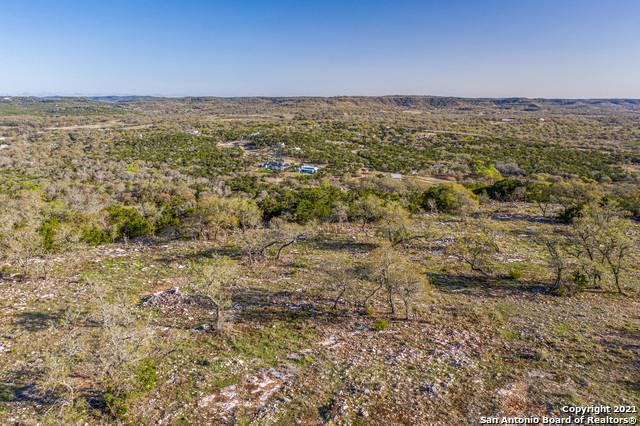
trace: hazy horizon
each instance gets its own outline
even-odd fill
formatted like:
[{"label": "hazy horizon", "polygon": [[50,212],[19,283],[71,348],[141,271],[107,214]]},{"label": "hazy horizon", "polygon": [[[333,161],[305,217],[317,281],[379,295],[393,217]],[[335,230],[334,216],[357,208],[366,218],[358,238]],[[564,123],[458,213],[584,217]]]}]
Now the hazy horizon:
[{"label": "hazy horizon", "polygon": [[97,3],[74,0],[42,0],[36,4],[2,1],[4,21],[0,28],[4,65],[0,70],[0,93],[10,96],[133,96],[183,97],[196,96],[236,97],[349,96],[386,96],[393,93],[474,98],[640,99],[640,2],[623,0],[610,3],[587,0],[509,2],[505,0],[471,1],[338,1],[312,2],[241,0],[231,3],[188,0],[179,3],[166,0],[155,1],[152,8],[140,0]]},{"label": "hazy horizon", "polygon": [[354,97],[368,97],[372,98],[383,97],[426,97],[447,98],[470,99],[487,99],[491,100],[496,99],[518,99],[541,100],[583,100],[587,101],[592,100],[627,100],[640,101],[640,97],[636,98],[624,98],[620,97],[600,98],[554,98],[515,96],[499,97],[477,97],[459,96],[437,95],[396,94],[374,95],[333,95],[323,96],[301,95],[275,95],[269,96],[257,95],[235,96],[195,95],[178,96],[156,95],[107,94],[71,94],[67,95],[47,94],[40,95],[23,93],[14,95],[4,94],[0,94],[0,97],[9,97],[13,98],[30,97],[45,99],[52,98],[85,98],[89,99],[98,98],[161,98],[174,99],[197,98],[218,98],[225,99],[248,98],[316,98],[321,99],[325,98]]}]

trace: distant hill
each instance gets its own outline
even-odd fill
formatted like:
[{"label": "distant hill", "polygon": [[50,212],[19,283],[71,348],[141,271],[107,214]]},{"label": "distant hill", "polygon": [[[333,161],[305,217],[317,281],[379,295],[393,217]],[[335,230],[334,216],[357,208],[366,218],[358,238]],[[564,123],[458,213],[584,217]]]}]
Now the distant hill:
[{"label": "distant hill", "polygon": [[138,98],[142,99],[153,98],[153,96],[92,96],[94,97],[89,97],[87,98],[92,99],[98,101],[110,103],[116,103],[125,100],[131,99]]},{"label": "distant hill", "polygon": [[472,115],[493,115],[497,117],[516,116],[525,117],[573,115],[599,115],[636,114],[640,112],[640,99],[582,99],[474,98],[428,96],[408,96],[394,95],[390,96],[281,97],[198,97],[168,98],[148,96],[41,97],[0,97],[0,114],[9,115],[73,115],[122,114],[129,110],[145,113],[198,115],[203,114],[242,116],[286,116],[301,119],[336,119],[348,116],[362,118],[385,114],[388,118],[405,116],[409,114]]},{"label": "distant hill", "polygon": [[169,98],[131,97],[114,102],[118,105],[141,112],[203,114],[259,115],[288,114],[311,119],[335,119],[347,115],[352,117],[378,114],[382,112],[393,115],[410,113],[463,114],[487,114],[537,117],[541,114],[550,115],[583,114],[637,114],[640,110],[640,99],[540,99],[518,98],[469,98],[426,96],[337,96],[335,97],[240,97],[236,98],[202,97]]}]

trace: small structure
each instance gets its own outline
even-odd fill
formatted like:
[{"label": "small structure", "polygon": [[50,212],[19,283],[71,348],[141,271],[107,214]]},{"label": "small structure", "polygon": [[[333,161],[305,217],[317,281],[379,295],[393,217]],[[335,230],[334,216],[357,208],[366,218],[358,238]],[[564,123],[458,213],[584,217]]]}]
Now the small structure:
[{"label": "small structure", "polygon": [[8,149],[10,145],[6,144],[2,143],[4,144],[0,144],[0,149]]},{"label": "small structure", "polygon": [[513,122],[514,120],[509,118],[505,118],[500,120],[502,122]]},{"label": "small structure", "polygon": [[435,133],[431,133],[423,132],[418,134],[418,139],[423,139],[431,137],[436,135]]},{"label": "small structure", "polygon": [[307,166],[303,165],[297,169],[297,172],[307,174],[316,174],[318,171],[318,167],[311,166]]},{"label": "small structure", "polygon": [[267,162],[263,164],[258,167],[263,168],[270,170],[274,170],[276,171],[278,170],[282,170],[286,169],[290,167],[290,164],[286,163],[276,162]]},{"label": "small structure", "polygon": [[402,175],[400,174],[392,174],[390,175],[391,179],[402,179]]},{"label": "small structure", "polygon": [[197,130],[191,130],[185,133],[188,133],[186,134],[197,135],[201,133]]},{"label": "small structure", "polygon": [[291,149],[294,151],[301,151],[303,150],[299,147],[295,147]]}]

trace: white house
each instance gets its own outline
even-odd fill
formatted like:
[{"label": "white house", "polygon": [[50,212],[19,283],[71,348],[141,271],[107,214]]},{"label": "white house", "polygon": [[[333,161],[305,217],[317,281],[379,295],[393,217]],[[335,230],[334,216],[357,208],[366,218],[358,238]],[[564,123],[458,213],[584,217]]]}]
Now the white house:
[{"label": "white house", "polygon": [[303,165],[296,170],[300,173],[310,174],[314,174],[318,172],[318,167],[308,166]]}]

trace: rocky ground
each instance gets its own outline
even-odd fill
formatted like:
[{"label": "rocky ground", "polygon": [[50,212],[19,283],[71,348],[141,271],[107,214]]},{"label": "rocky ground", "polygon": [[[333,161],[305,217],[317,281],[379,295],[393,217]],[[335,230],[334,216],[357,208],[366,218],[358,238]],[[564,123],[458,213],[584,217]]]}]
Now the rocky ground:
[{"label": "rocky ground", "polygon": [[[358,309],[356,295],[348,295],[337,313],[331,311],[333,293],[317,269],[327,252],[327,240],[356,259],[363,256],[377,240],[371,232],[326,230],[325,236],[293,247],[281,260],[244,267],[234,285],[233,308],[235,324],[223,334],[211,331],[212,312],[187,289],[189,261],[215,251],[242,261],[240,253],[221,243],[175,242],[162,245],[108,245],[60,255],[51,278],[20,281],[16,275],[0,280],[0,424],[57,424],[40,384],[46,358],[59,348],[53,329],[75,305],[90,318],[96,283],[101,283],[110,297],[123,299],[141,315],[150,316],[147,324],[156,346],[148,359],[155,375],[148,388],[127,398],[127,413],[118,419],[108,414],[101,400],[101,386],[88,371],[69,380],[88,404],[77,424],[305,424],[442,425],[479,424],[480,416],[555,416],[563,405],[640,405],[640,318],[636,293],[630,287],[624,296],[594,289],[572,298],[553,296],[546,291],[544,261],[524,244],[532,220],[520,220],[511,211],[510,233],[503,233],[501,258],[495,261],[507,271],[516,264],[522,267],[523,279],[512,280],[497,272],[490,277],[475,275],[445,255],[439,247],[448,244],[445,237],[425,247],[409,247],[405,253],[422,262],[438,278],[433,295],[421,305],[418,317],[409,321],[390,315],[383,299],[375,300],[369,312]],[[90,335],[95,327],[88,319],[73,330],[79,336]],[[385,330],[375,326],[382,318],[390,325]]]}]

